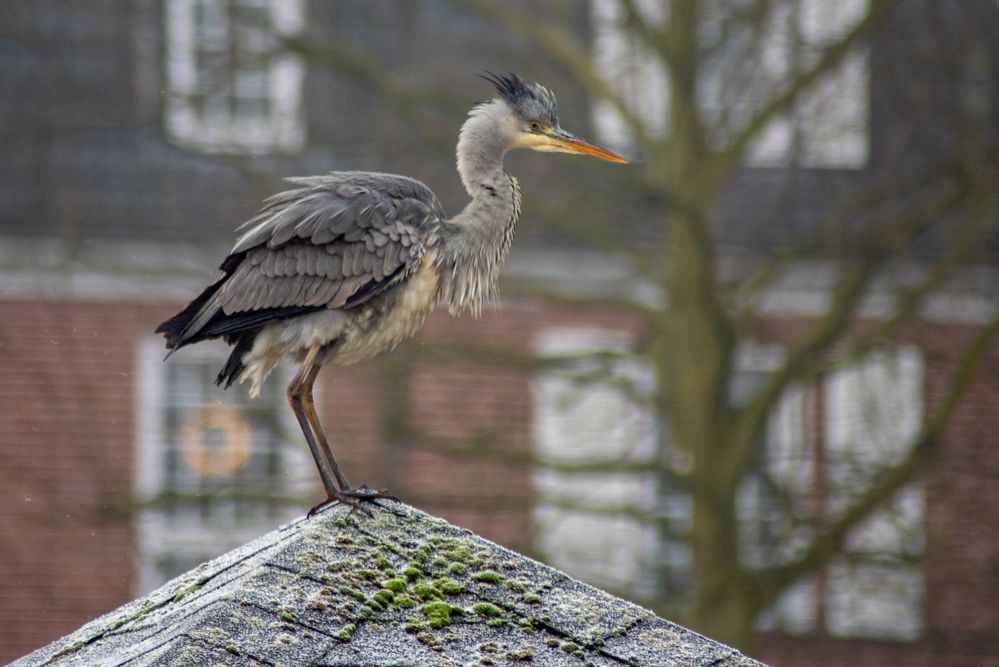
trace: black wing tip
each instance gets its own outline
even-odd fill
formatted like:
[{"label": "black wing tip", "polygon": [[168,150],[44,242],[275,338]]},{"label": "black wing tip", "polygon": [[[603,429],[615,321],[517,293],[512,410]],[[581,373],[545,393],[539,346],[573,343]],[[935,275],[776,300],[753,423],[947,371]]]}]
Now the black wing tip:
[{"label": "black wing tip", "polygon": [[186,325],[186,321],[180,320],[182,313],[160,324],[154,331],[155,334],[162,334],[165,338],[165,345],[168,350],[167,357],[181,347],[182,343],[181,339],[183,330]]},{"label": "black wing tip", "polygon": [[241,376],[245,368],[243,357],[251,348],[259,330],[244,331],[232,338],[226,337],[226,341],[234,346],[224,366],[218,374],[215,380],[215,385],[227,390]]}]

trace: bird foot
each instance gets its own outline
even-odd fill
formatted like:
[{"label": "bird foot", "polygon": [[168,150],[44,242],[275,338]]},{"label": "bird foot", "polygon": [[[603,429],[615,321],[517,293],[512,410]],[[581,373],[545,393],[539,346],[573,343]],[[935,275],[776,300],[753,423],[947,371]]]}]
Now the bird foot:
[{"label": "bird foot", "polygon": [[401,502],[399,498],[390,494],[385,490],[376,490],[368,488],[366,484],[353,489],[341,490],[335,492],[326,499],[310,509],[306,518],[310,518],[327,507],[340,503],[350,507],[349,517],[356,509],[369,517],[373,517],[371,511],[361,503],[370,502],[376,506],[380,506],[376,501],[381,499]]}]

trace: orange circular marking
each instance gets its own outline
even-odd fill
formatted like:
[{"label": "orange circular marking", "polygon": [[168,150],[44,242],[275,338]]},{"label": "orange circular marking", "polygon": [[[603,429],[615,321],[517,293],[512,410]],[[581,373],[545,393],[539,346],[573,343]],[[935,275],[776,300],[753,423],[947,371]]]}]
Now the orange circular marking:
[{"label": "orange circular marking", "polygon": [[[208,477],[219,477],[227,475],[244,466],[250,458],[252,430],[238,410],[230,406],[206,405],[188,415],[181,426],[179,434],[179,449],[182,458],[189,467],[200,475]],[[222,446],[218,447],[207,447],[205,440],[205,432],[210,430],[221,431],[223,436]]]}]

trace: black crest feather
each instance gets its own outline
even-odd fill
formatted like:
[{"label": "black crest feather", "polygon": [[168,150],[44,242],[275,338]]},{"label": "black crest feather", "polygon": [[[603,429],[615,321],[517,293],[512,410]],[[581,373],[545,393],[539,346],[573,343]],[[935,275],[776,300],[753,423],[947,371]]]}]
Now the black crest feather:
[{"label": "black crest feather", "polygon": [[533,97],[531,87],[518,75],[512,72],[505,76],[496,74],[487,70],[480,74],[476,74],[481,78],[485,79],[494,85],[500,95],[512,106],[525,99]]},{"label": "black crest feather", "polygon": [[498,75],[488,70],[476,75],[493,84],[501,97],[514,109],[531,116],[542,116],[552,124],[557,126],[558,108],[554,93],[539,84],[530,85],[521,77],[517,74],[512,72],[507,75]]}]

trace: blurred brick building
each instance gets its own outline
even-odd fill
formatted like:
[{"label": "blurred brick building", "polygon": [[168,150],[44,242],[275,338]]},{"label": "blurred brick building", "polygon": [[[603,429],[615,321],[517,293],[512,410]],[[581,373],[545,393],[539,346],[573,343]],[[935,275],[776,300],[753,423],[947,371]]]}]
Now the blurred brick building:
[{"label": "blurred brick building", "polygon": [[[88,3],[9,2],[0,10],[0,492],[5,510],[0,521],[0,660],[16,657],[194,565],[299,514],[319,496],[314,470],[285,403],[281,372],[257,401],[210,385],[227,352],[209,345],[181,352],[164,365],[162,341],[151,331],[210,279],[238,224],[288,175],[343,169],[395,170],[427,181],[452,212],[464,201],[449,155],[467,103],[485,94],[472,72],[488,68],[518,70],[558,91],[566,126],[607,142],[626,143],[612,115],[524,44],[504,37],[482,18],[443,2],[392,3],[243,0],[108,0]],[[562,462],[643,463],[664,455],[648,415],[619,391],[574,381],[595,370],[647,389],[650,374],[638,364],[603,359],[640,344],[651,324],[619,298],[636,296],[631,275],[612,259],[531,226],[531,196],[549,189],[600,191],[599,172],[585,166],[561,182],[544,161],[510,156],[510,168],[524,184],[526,209],[501,303],[478,320],[435,314],[415,341],[375,362],[322,373],[320,414],[353,481],[388,487],[412,504],[639,601],[683,595],[688,554],[652,521],[568,506],[565,500],[594,488],[611,489],[618,501],[683,525],[685,500],[648,477],[558,471]],[[940,461],[888,509],[867,536],[890,561],[842,562],[797,587],[762,623],[758,657],[775,664],[974,665],[999,662],[999,448],[999,383],[987,372],[978,374],[945,434]],[[858,99],[832,122],[843,126],[836,142],[803,134],[812,162],[788,180],[780,137],[762,147],[725,193],[725,238],[736,258],[814,220],[837,194],[866,179],[882,154],[910,138],[894,119],[919,95],[974,107],[993,120],[999,103],[999,7],[990,0],[967,1],[957,8],[906,2],[874,37],[860,69],[845,72],[841,91]],[[890,348],[787,398],[776,418],[767,447],[812,447],[798,458],[806,463],[855,439],[884,440],[890,458],[945,398],[959,355],[995,306],[994,272],[974,269],[965,292],[944,295]],[[778,292],[758,345],[740,352],[747,387],[779,363],[782,345],[816,314],[825,283],[818,265]],[[537,11],[575,26],[606,53],[625,55],[610,1],[549,3]],[[407,98],[386,104],[384,82],[367,77],[366,57],[390,66],[395,81],[423,81],[453,96],[429,111]],[[967,59],[966,79],[923,77],[941,55],[919,51],[919,34],[948,29],[963,36],[946,56]],[[767,491],[746,486],[746,542],[762,549],[768,540]],[[280,41],[362,46],[331,63],[305,48],[268,58]],[[955,120],[947,106],[928,110],[942,129]],[[868,431],[856,432],[859,411],[875,405]],[[579,293],[605,295],[603,304],[575,305]],[[537,282],[564,299],[532,299]],[[910,75],[911,87],[887,87],[882,80]],[[593,354],[567,369],[552,360]],[[785,470],[814,485],[820,473]],[[592,206],[579,215],[600,219],[608,210]]]}]

